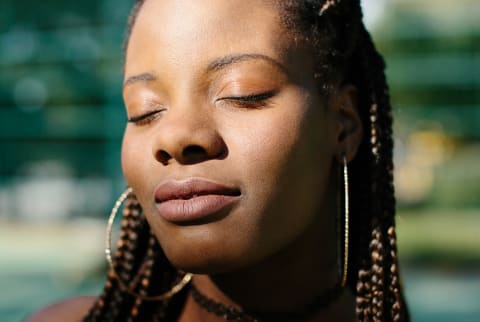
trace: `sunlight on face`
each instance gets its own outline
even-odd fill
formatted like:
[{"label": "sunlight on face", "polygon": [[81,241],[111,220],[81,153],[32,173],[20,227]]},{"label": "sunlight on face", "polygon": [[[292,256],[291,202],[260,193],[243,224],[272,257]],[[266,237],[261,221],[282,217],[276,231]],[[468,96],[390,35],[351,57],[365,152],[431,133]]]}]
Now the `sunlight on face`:
[{"label": "sunlight on face", "polygon": [[[308,49],[293,42],[283,28],[276,8],[262,1],[227,1],[215,0],[206,2],[174,1],[147,1],[140,11],[127,48],[124,95],[129,121],[125,132],[122,155],[123,169],[128,182],[135,192],[153,230],[170,261],[179,268],[194,272],[216,272],[234,269],[255,263],[277,252],[305,234],[315,234],[318,244],[334,242],[334,219],[327,195],[334,152],[332,117],[316,93],[312,72],[313,58]],[[176,201],[164,202],[159,196],[176,197]],[[217,197],[196,195],[211,194],[213,184]]]}]

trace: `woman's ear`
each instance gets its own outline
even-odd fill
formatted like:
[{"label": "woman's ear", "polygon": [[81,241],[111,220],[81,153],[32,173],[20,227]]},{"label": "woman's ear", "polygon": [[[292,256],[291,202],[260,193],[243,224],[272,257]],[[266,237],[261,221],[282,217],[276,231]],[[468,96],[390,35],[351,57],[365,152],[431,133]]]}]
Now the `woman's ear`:
[{"label": "woman's ear", "polygon": [[363,135],[363,128],[358,109],[358,91],[356,87],[352,85],[345,85],[340,87],[334,95],[332,95],[330,104],[332,109],[336,116],[336,131],[335,136],[337,149],[336,156],[338,162],[343,163],[344,156],[348,162],[354,158],[361,143]]}]

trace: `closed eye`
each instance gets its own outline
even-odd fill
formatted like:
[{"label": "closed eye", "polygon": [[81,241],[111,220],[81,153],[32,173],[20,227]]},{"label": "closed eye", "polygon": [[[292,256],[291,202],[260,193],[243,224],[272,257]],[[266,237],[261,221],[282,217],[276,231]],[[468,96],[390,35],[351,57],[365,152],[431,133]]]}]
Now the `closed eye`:
[{"label": "closed eye", "polygon": [[266,92],[257,94],[246,95],[242,96],[228,96],[220,98],[219,100],[228,101],[240,106],[243,107],[257,108],[265,105],[268,100],[275,96],[276,91],[274,90]]},{"label": "closed eye", "polygon": [[147,124],[155,119],[159,114],[160,113],[166,109],[160,109],[158,110],[153,110],[143,114],[136,116],[129,117],[127,120],[130,123],[134,123],[137,125],[142,125]]}]

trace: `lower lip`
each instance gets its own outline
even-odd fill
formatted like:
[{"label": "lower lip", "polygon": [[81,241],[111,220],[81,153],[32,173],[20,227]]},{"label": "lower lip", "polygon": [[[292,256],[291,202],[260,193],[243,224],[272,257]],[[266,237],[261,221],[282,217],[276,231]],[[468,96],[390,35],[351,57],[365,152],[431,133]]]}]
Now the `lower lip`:
[{"label": "lower lip", "polygon": [[181,199],[175,199],[162,202],[156,204],[159,215],[165,219],[172,222],[185,222],[199,220],[215,215],[235,203],[239,198],[239,196],[217,195],[204,195],[185,200]]}]

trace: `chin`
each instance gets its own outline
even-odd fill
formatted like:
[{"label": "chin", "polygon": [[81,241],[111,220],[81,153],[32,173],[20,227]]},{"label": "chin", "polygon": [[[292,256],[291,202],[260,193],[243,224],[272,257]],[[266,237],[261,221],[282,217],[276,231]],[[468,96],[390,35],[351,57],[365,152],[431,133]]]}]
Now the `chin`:
[{"label": "chin", "polygon": [[166,254],[169,261],[174,267],[182,271],[197,274],[205,274],[209,275],[226,273],[238,270],[249,265],[243,260],[236,260],[229,257],[207,254],[192,254],[195,252],[189,252],[181,255],[176,254],[172,255]]},{"label": "chin", "polygon": [[232,214],[221,220],[199,225],[179,225],[167,223],[148,216],[150,225],[165,255],[173,267],[183,271],[198,274],[218,274],[236,271],[253,264],[256,258],[261,257],[262,248],[258,246],[258,231],[253,233],[231,218],[236,217]]},{"label": "chin", "polygon": [[254,261],[252,256],[256,254],[255,249],[242,244],[233,246],[231,245],[241,241],[228,241],[224,240],[220,241],[215,238],[211,239],[179,238],[161,244],[165,254],[170,263],[176,268],[183,271],[198,274],[218,274],[231,272],[239,270],[252,264]]}]

